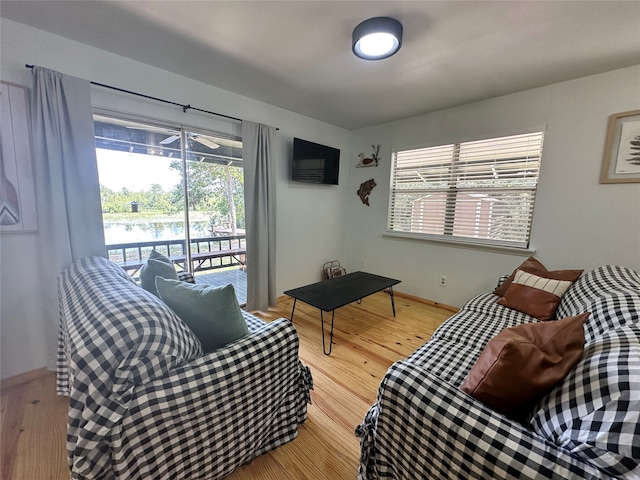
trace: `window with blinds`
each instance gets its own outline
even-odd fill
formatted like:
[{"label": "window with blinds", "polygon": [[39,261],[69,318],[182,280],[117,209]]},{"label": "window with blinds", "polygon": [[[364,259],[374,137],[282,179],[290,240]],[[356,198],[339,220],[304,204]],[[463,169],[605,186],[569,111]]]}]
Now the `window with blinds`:
[{"label": "window with blinds", "polygon": [[543,142],[543,132],[531,133],[462,143],[394,152],[392,160],[388,231],[416,235],[434,239],[520,248],[528,248]]}]

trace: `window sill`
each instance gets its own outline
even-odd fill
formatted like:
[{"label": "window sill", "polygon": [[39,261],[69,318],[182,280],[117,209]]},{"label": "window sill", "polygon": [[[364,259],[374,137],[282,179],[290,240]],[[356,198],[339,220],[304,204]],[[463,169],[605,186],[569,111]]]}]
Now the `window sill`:
[{"label": "window sill", "polygon": [[492,245],[474,242],[471,240],[460,239],[450,240],[425,236],[425,235],[402,232],[385,231],[382,236],[390,239],[430,243],[448,247],[487,251],[497,253],[521,256],[532,256],[536,251],[530,248],[524,248],[496,245]]}]

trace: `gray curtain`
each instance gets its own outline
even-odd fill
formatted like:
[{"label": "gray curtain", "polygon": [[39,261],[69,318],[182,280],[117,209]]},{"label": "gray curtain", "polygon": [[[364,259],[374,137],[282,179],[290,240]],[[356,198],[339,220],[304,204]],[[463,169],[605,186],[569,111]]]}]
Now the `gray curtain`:
[{"label": "gray curtain", "polygon": [[[57,275],[76,259],[90,255],[106,256],[102,219],[89,82],[39,67],[34,67],[31,96],[31,112],[35,178],[36,182],[40,247],[39,254],[40,277],[44,319],[49,339],[56,337],[58,324]],[[56,345],[53,341],[49,358],[50,367],[55,354]]]},{"label": "gray curtain", "polygon": [[242,125],[246,235],[247,265],[247,310],[256,310],[267,311],[269,306],[275,306],[276,302],[275,280],[276,256],[275,242],[276,234],[275,201],[275,128],[243,120]]}]

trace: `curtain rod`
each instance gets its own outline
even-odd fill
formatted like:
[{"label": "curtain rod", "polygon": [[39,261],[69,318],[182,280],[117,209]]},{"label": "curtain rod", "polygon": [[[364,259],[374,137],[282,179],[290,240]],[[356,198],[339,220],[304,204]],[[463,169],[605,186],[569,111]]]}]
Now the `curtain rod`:
[{"label": "curtain rod", "polygon": [[[190,104],[182,104],[136,92],[112,86],[97,82],[90,81],[91,84],[97,86],[114,90],[120,92],[137,96],[156,101],[177,106],[182,107],[183,113],[187,113],[187,110],[192,110],[217,116],[237,121],[242,122],[242,119],[235,117],[191,106]],[[30,64],[25,64],[26,68],[33,70],[34,65]],[[276,127],[276,131],[280,129]]]}]

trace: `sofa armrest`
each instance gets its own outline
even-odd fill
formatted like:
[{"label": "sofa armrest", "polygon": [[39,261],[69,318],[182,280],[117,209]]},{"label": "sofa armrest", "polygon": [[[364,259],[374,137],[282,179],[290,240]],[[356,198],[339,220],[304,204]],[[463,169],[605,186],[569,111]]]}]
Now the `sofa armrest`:
[{"label": "sofa armrest", "polygon": [[389,369],[380,386],[378,400],[356,432],[361,439],[360,479],[393,478],[478,478],[525,479],[610,478],[596,468],[572,456],[569,452],[538,436],[524,426],[501,415],[437,376],[406,362],[398,362]]},{"label": "sofa armrest", "polygon": [[290,321],[278,318],[235,342],[173,370],[170,375],[136,388],[128,411],[123,418],[120,435],[111,442],[112,454],[118,478],[221,478],[258,455],[292,440],[297,434],[298,427],[306,418],[312,380],[308,368],[300,363],[298,356],[298,336]]}]

